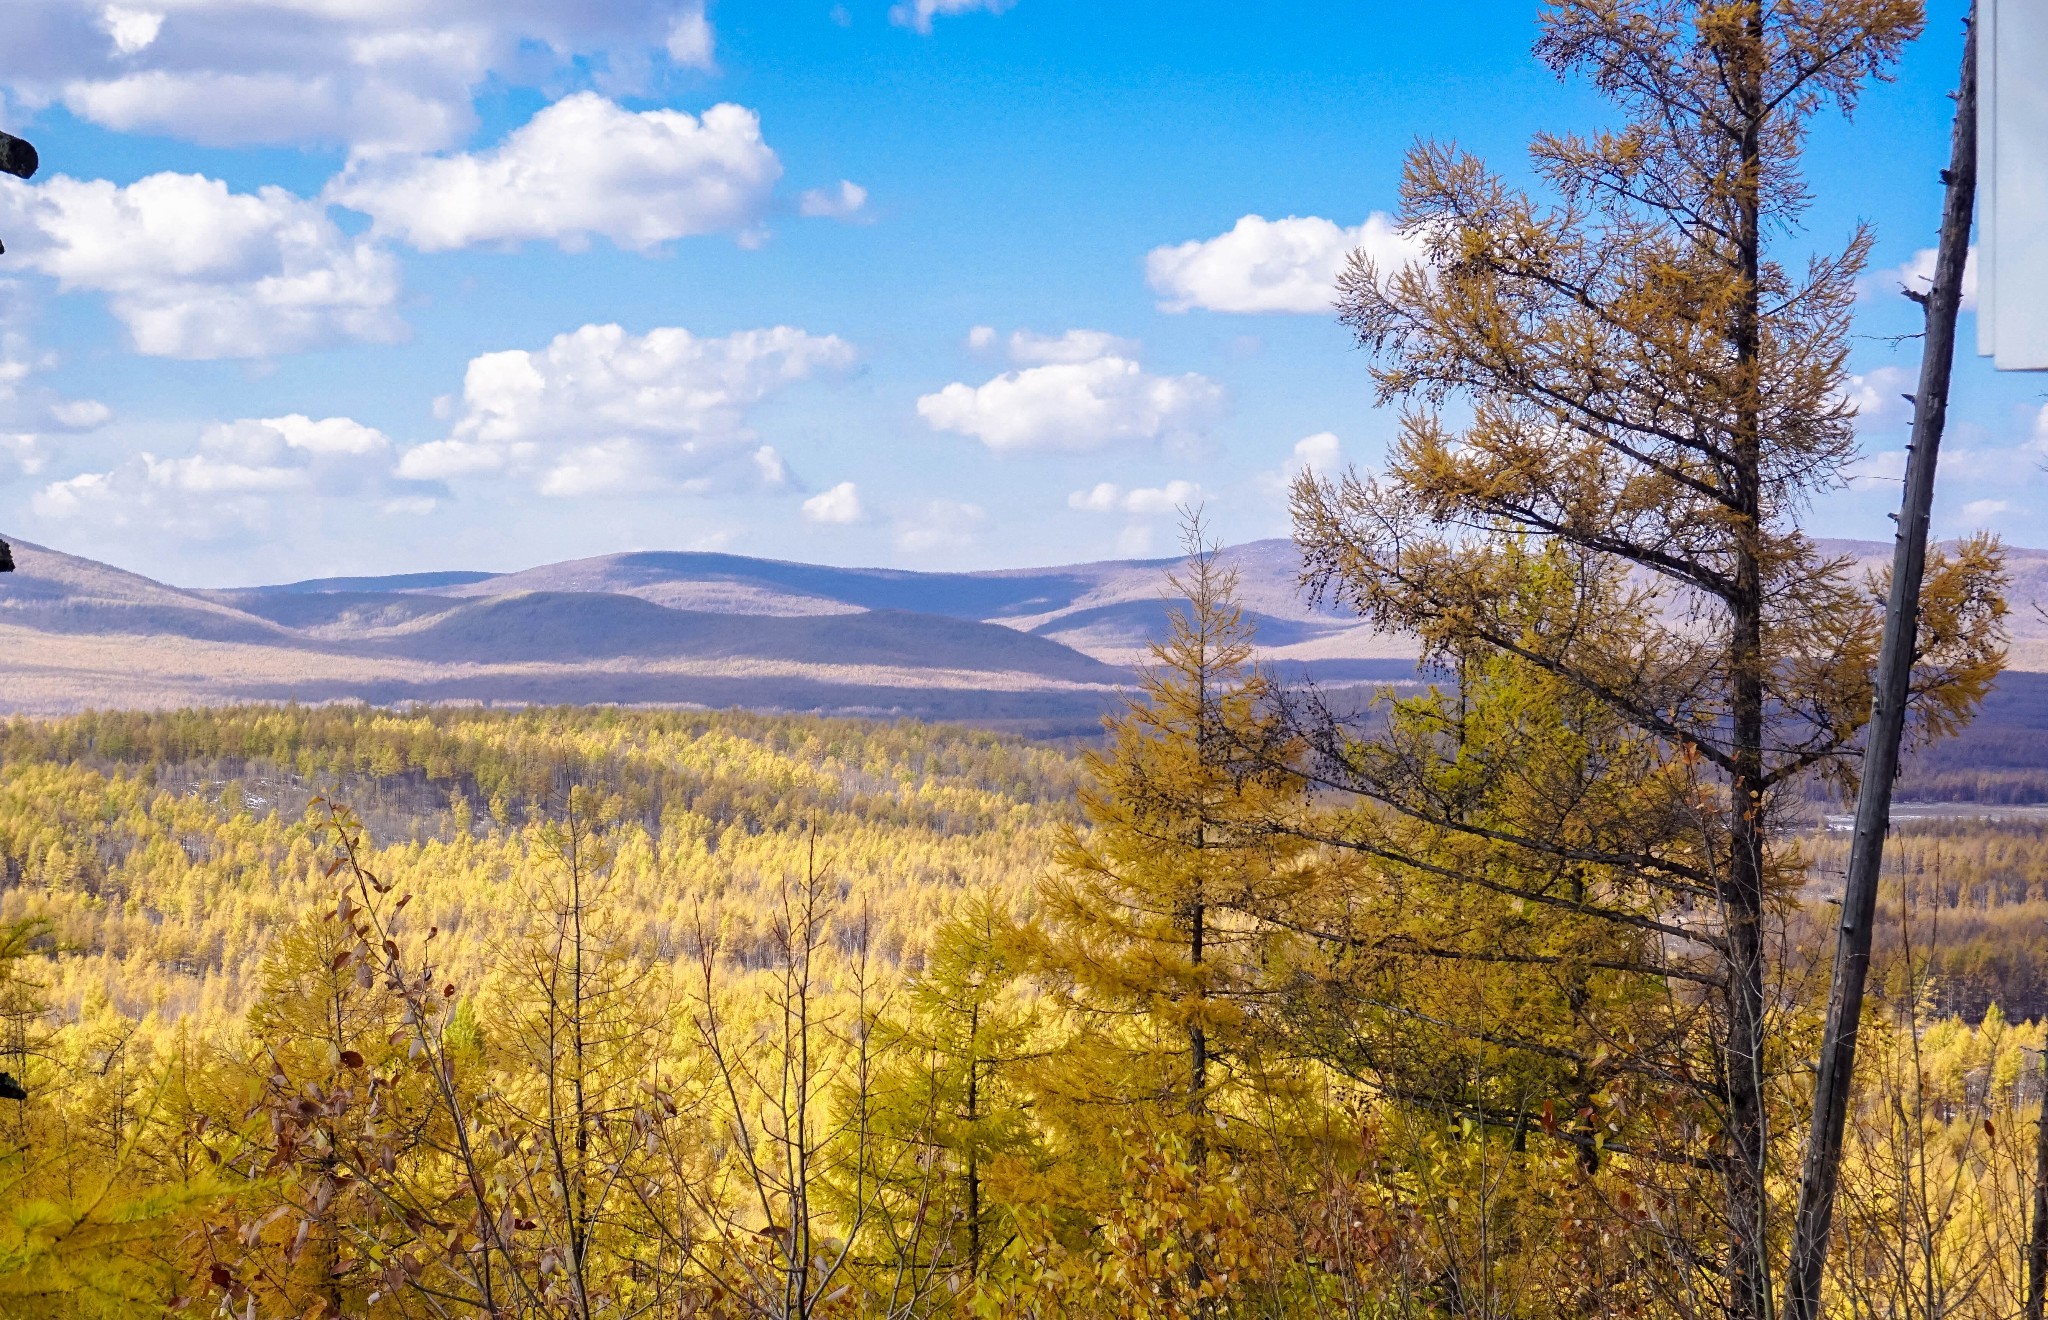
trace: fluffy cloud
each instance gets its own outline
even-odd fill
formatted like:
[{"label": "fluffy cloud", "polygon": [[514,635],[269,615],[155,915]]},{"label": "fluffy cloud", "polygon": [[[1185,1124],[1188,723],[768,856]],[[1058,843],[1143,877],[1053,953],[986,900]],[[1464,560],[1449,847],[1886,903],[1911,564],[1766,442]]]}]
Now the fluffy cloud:
[{"label": "fluffy cloud", "polygon": [[1904,450],[1884,450],[1865,454],[1844,470],[1844,481],[1853,490],[1869,490],[1886,483],[1895,489],[1903,479],[1908,456]]},{"label": "fluffy cloud", "polygon": [[102,24],[113,42],[115,53],[120,56],[133,56],[153,43],[160,32],[164,14],[109,4],[102,12]]},{"label": "fluffy cloud", "polygon": [[1068,498],[1069,507],[1087,512],[1128,514],[1150,516],[1174,513],[1201,500],[1201,490],[1196,484],[1183,480],[1172,480],[1163,487],[1124,489],[1113,483],[1103,482],[1088,489],[1072,493]]},{"label": "fluffy cloud", "polygon": [[896,549],[907,554],[923,554],[964,549],[973,543],[986,519],[985,511],[979,505],[944,499],[929,502],[899,517],[894,538]]},{"label": "fluffy cloud", "polygon": [[54,356],[35,348],[26,330],[30,318],[27,300],[18,281],[0,282],[0,476],[34,475],[42,470],[49,457],[48,441],[52,432],[80,433],[94,431],[112,419],[112,410],[96,399],[64,399],[37,378],[57,364]]},{"label": "fluffy cloud", "polygon": [[2001,515],[2014,511],[2016,507],[2008,501],[1997,499],[1980,499],[1965,503],[1960,510],[1962,521],[1973,526],[1982,527],[1997,519]]},{"label": "fluffy cloud", "polygon": [[68,429],[86,430],[93,429],[105,424],[112,416],[111,410],[101,401],[88,399],[56,402],[50,408],[51,417],[58,424]]},{"label": "fluffy cloud", "polygon": [[864,210],[868,195],[866,189],[843,178],[834,189],[808,189],[799,195],[798,210],[802,216],[844,219],[849,220],[858,218]]},{"label": "fluffy cloud", "polygon": [[976,438],[996,452],[1043,450],[1084,451],[1121,441],[1146,440],[1197,432],[1221,410],[1224,390],[1215,382],[1195,372],[1171,377],[1146,373],[1135,358],[1136,344],[1098,331],[1076,330],[1055,338],[1019,333],[1011,341],[1012,358],[1027,365],[975,386],[957,382],[917,400],[917,412],[933,429]]},{"label": "fluffy cloud", "polygon": [[320,205],[276,187],[235,194],[223,182],[196,175],[159,173],[123,187],[104,180],[83,181],[60,176],[38,186],[0,181],[0,214],[7,218],[7,234],[28,266],[56,278],[63,289],[103,293],[140,353],[177,358],[261,357],[293,352],[341,340],[392,340],[403,331],[391,308],[400,290],[399,267],[387,251],[342,233]]},{"label": "fluffy cloud", "polygon": [[774,446],[764,444],[755,449],[750,456],[762,484],[769,487],[781,487],[789,484],[790,476],[788,465]]},{"label": "fluffy cloud", "polygon": [[1911,392],[1916,384],[1916,372],[1903,367],[1887,365],[1850,378],[1847,391],[1849,402],[1854,406],[1859,429],[1891,425],[1910,419],[1912,409],[1903,395]]},{"label": "fluffy cloud", "polygon": [[329,190],[330,200],[373,216],[376,229],[427,251],[539,239],[579,250],[595,234],[642,253],[681,236],[746,229],[760,219],[782,168],[763,140],[755,112],[730,103],[713,106],[699,118],[673,109],[633,113],[594,93],[578,93],[548,106],[490,151],[446,156],[378,159],[354,163]]},{"label": "fluffy cloud", "polygon": [[472,359],[465,374],[462,412],[448,438],[407,450],[397,468],[401,476],[428,481],[496,474],[530,480],[545,494],[569,496],[704,479],[715,468],[753,449],[745,411],[772,393],[823,371],[843,369],[853,364],[853,348],[843,340],[783,326],[704,339],[679,328],[660,328],[635,337],[616,325],[590,325],[558,336],[544,349],[495,352]]},{"label": "fluffy cloud", "polygon": [[844,480],[828,490],[803,501],[802,514],[806,520],[819,524],[846,525],[860,522],[866,516],[855,482]]},{"label": "fluffy cloud", "polygon": [[46,460],[41,436],[33,433],[12,433],[0,432],[0,477],[15,475],[33,475],[41,470]]},{"label": "fluffy cloud", "polygon": [[[1883,272],[1871,282],[1870,292],[1890,294],[1905,289],[1923,293],[1932,287],[1937,251],[1933,248],[1917,249],[1910,259],[1900,266]],[[1973,244],[1967,254],[1963,278],[1962,309],[1974,311],[1977,305],[1977,250]]]},{"label": "fluffy cloud", "polygon": [[391,442],[381,431],[344,417],[315,420],[299,414],[275,418],[236,422],[215,430],[202,440],[202,446],[224,454],[233,454],[249,462],[274,465],[285,460],[308,463],[323,458],[376,458],[391,453]]},{"label": "fluffy cloud", "polygon": [[1178,313],[1197,308],[1220,312],[1321,314],[1331,312],[1338,278],[1353,251],[1363,250],[1384,272],[1422,259],[1422,243],[1401,233],[1384,213],[1373,213],[1363,224],[1348,229],[1322,217],[1289,217],[1270,221],[1258,215],[1245,215],[1227,232],[1211,239],[1155,248],[1146,257],[1147,282],[1161,296],[1160,309]]},{"label": "fluffy cloud", "polygon": [[1338,479],[1348,465],[1341,441],[1334,433],[1325,431],[1306,436],[1293,445],[1287,457],[1278,468],[1261,471],[1254,476],[1254,486],[1268,498],[1281,501],[1288,499],[1294,483],[1305,474],[1325,479]]},{"label": "fluffy cloud", "polygon": [[311,498],[314,493],[358,495],[384,489],[393,445],[380,431],[346,418],[315,419],[295,414],[276,418],[240,420],[208,428],[190,453],[169,458],[142,451],[109,471],[83,474],[45,486],[31,501],[35,514],[53,521],[89,520],[96,529],[151,528],[194,540],[215,540],[240,532],[263,532],[273,527],[285,502]]},{"label": "fluffy cloud", "polygon": [[1107,357],[1135,358],[1141,347],[1136,341],[1093,330],[1075,329],[1056,337],[1043,336],[1021,329],[1011,336],[1009,349],[1012,360],[1025,364],[1080,364]]},{"label": "fluffy cloud", "polygon": [[715,67],[715,36],[702,3],[683,5],[670,21],[663,48],[673,62],[682,67],[710,70]]},{"label": "fluffy cloud", "polygon": [[978,11],[999,14],[1011,7],[1015,0],[903,0],[891,8],[890,15],[891,21],[901,26],[906,26],[924,34],[930,34],[934,17],[948,16]]},{"label": "fluffy cloud", "polygon": [[213,145],[340,143],[356,153],[435,150],[455,145],[475,129],[472,95],[489,78],[534,85],[579,67],[619,87],[641,85],[658,62],[709,68],[714,44],[702,0],[608,0],[601,4],[535,0],[146,0],[114,5],[101,0],[10,0],[0,8],[0,81],[31,104],[57,99],[79,116],[112,129],[160,134]]},{"label": "fluffy cloud", "polygon": [[1335,434],[1325,431],[1303,438],[1293,446],[1287,472],[1290,477],[1306,474],[1327,478],[1337,475],[1345,464],[1341,442]]}]

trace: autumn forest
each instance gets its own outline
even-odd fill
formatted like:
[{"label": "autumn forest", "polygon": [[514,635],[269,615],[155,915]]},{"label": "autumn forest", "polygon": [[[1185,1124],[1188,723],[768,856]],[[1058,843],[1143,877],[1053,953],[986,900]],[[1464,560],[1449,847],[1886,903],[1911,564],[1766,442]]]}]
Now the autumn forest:
[{"label": "autumn forest", "polygon": [[1099,738],[1046,742],[962,726],[683,708],[259,705],[11,720],[0,744],[0,1314],[30,1316],[741,1318],[1365,1317],[2038,1318],[2048,1286],[2048,830],[2022,774],[1947,762],[1915,783],[1988,786],[1984,802],[1892,821],[1867,924],[1855,912],[1849,811],[1884,718],[1925,758],[1972,723],[2008,662],[2007,564],[1989,534],[1929,547],[1917,601],[1823,553],[1800,519],[1857,461],[1845,342],[1873,239],[1807,235],[1800,155],[1815,118],[1849,111],[1925,26],[1914,0],[1550,1],[1536,54],[1607,98],[1607,128],[1538,136],[1516,175],[1432,140],[1408,155],[1399,220],[1425,257],[1392,270],[1355,256],[1337,303],[1397,432],[1381,465],[1296,476],[1290,508],[1306,598],[1417,646],[1424,680],[1359,697],[1277,679],[1199,509],[1188,509],[1169,625]]}]

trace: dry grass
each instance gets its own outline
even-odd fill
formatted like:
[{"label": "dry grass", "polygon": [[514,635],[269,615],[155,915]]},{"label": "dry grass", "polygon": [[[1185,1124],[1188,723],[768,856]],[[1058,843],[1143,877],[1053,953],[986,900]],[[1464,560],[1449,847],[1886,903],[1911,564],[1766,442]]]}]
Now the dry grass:
[{"label": "dry grass", "polygon": [[931,692],[936,705],[959,706],[958,698],[1024,696],[1063,698],[1076,709],[1097,709],[1115,690],[1111,685],[1075,682],[1016,672],[820,664],[740,658],[727,660],[656,659],[490,664],[433,662],[162,636],[50,634],[13,626],[0,626],[0,654],[6,657],[6,678],[0,681],[0,712],[56,715],[88,708],[157,708],[267,699],[489,699],[495,694],[521,701],[646,701],[653,686],[673,686],[672,703],[807,708],[823,705],[899,709],[918,692]]}]

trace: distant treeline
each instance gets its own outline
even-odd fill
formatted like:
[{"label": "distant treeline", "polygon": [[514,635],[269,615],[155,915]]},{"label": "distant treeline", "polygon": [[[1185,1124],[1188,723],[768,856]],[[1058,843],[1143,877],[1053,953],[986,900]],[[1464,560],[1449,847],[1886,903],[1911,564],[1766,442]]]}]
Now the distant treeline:
[{"label": "distant treeline", "polygon": [[[1877,937],[1879,961],[1897,976],[1912,969],[1916,994],[1930,996],[1937,1011],[1979,1022],[1994,1005],[2014,1021],[2048,1018],[2048,820],[1957,820],[1901,822],[1887,844]],[[1844,832],[1824,835],[1812,845],[1813,874],[1821,880],[1843,873],[1851,837]]]},{"label": "distant treeline", "polygon": [[1954,737],[1910,753],[1897,791],[1902,800],[1977,802],[2008,805],[2048,803],[2048,674],[2009,672],[2001,675],[1974,721]]}]

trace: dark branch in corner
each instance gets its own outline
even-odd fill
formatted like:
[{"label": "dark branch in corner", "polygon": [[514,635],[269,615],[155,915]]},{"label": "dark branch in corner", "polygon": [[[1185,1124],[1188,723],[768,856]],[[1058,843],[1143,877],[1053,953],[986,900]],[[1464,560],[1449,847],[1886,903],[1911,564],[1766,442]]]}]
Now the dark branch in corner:
[{"label": "dark branch in corner", "polygon": [[[41,162],[34,146],[24,139],[0,131],[0,171],[25,180],[31,178],[36,172]],[[0,561],[5,559],[4,551],[0,551]],[[4,245],[0,245],[0,254],[4,254]]]}]

